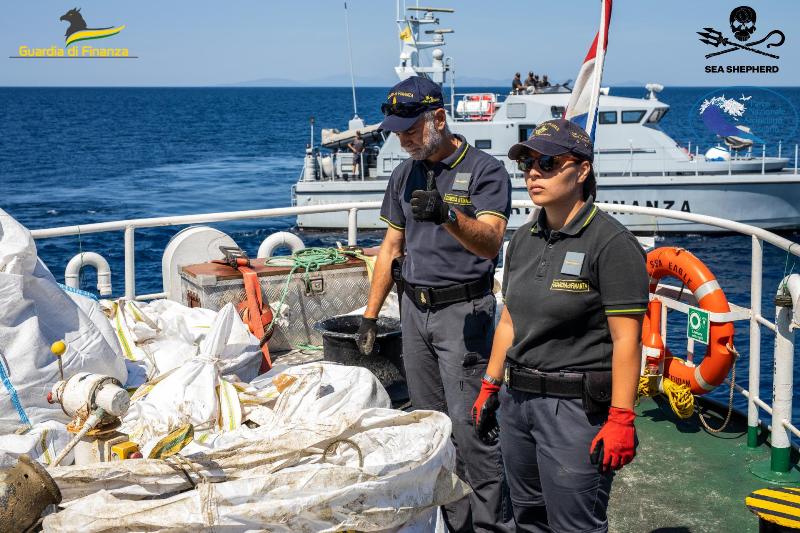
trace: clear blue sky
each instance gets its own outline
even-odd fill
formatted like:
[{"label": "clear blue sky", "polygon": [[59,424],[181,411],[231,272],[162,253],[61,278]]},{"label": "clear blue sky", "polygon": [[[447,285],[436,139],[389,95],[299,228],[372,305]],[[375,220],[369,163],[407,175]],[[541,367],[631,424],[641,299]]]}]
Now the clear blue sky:
[{"label": "clear blue sky", "polygon": [[[6,2],[0,30],[0,85],[60,86],[85,85],[225,85],[265,78],[283,78],[301,83],[321,79],[348,80],[343,1],[337,0],[236,0],[231,2],[174,0],[124,2],[117,0],[24,1]],[[756,37],[760,38],[772,29],[781,29],[786,35],[786,44],[770,50],[781,56],[776,62],[744,51],[727,54],[715,62],[703,58],[711,48],[699,42],[695,32],[709,25],[729,34],[728,15],[741,1],[615,0],[604,84],[613,85],[653,81],[668,85],[800,85],[800,3],[796,0],[747,0],[758,13]],[[423,0],[420,4],[456,8],[455,15],[441,14],[444,25],[457,31],[448,37],[447,55],[454,56],[458,79],[487,78],[508,82],[514,70],[547,73],[555,80],[574,78],[599,22],[598,0],[435,0]],[[399,46],[394,18],[394,0],[348,0],[356,79],[379,84],[392,84]],[[20,45],[35,47],[63,46],[67,24],[58,18],[72,7],[80,7],[89,27],[127,25],[120,35],[86,44],[128,48],[139,60],[12,60]],[[745,75],[707,74],[703,68],[708,64],[778,64],[779,74]]]}]

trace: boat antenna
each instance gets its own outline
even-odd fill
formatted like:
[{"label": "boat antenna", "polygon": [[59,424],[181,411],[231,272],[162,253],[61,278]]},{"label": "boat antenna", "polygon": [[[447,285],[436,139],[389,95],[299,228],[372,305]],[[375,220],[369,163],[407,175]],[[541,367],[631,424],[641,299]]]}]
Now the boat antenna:
[{"label": "boat antenna", "polygon": [[357,109],[357,105],[355,88],[353,64],[352,59],[352,52],[350,35],[349,26],[349,18],[348,13],[347,4],[348,3],[344,2],[345,15],[346,29],[348,52],[348,56],[350,71],[352,93],[354,112],[354,118],[358,118]]}]

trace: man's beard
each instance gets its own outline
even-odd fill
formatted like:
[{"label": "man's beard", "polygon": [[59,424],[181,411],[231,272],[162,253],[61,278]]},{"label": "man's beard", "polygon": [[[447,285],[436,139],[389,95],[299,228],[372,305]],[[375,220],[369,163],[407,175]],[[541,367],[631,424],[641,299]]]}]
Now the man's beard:
[{"label": "man's beard", "polygon": [[415,160],[426,160],[439,150],[439,148],[444,139],[443,133],[436,129],[433,117],[428,120],[426,118],[423,134],[423,146],[412,152],[408,152],[410,157]]}]

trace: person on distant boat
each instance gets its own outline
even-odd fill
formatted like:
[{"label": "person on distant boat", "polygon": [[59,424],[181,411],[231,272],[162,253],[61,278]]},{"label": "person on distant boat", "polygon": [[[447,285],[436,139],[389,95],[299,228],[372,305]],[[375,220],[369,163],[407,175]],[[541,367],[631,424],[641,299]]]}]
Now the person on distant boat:
[{"label": "person on distant boat", "polygon": [[[472,429],[470,411],[488,361],[494,328],[495,300],[492,292],[494,272],[511,208],[511,181],[503,163],[468,144],[464,137],[450,132],[440,86],[425,78],[412,76],[393,87],[381,109],[385,116],[380,128],[395,133],[409,157],[393,170],[387,187],[379,217],[388,225],[376,262],[368,302],[356,340],[362,354],[372,354],[377,331],[377,317],[394,280],[403,286],[400,290],[403,358],[412,407],[447,412],[452,422],[452,437],[456,450],[456,474],[474,490],[470,495],[442,509],[450,532],[514,532],[498,443],[484,444]],[[391,267],[404,252],[401,270]]]},{"label": "person on distant boat", "polygon": [[546,87],[550,87],[551,85],[548,79],[548,76],[544,74],[540,83],[540,87],[544,88]]},{"label": "person on distant boat", "polygon": [[529,71],[528,75],[524,82],[524,87],[527,91],[528,92],[532,92],[536,87],[536,82],[533,71]]},{"label": "person on distant boat", "polygon": [[593,167],[593,144],[586,132],[573,122],[560,119],[540,123],[529,139],[511,147],[508,156],[524,174],[529,197],[541,208],[536,219],[521,226],[515,233],[506,251],[502,289],[506,304],[496,330],[486,377],[472,411],[477,433],[489,443],[499,436],[518,531],[603,532],[608,530],[607,508],[613,472],[633,460],[637,443],[633,407],[640,375],[641,327],[649,297],[645,253],[636,239],[623,225],[593,204],[596,185]]},{"label": "person on distant boat", "polygon": [[524,90],[523,84],[521,80],[521,73],[517,72],[514,77],[512,81],[512,94],[520,94]]},{"label": "person on distant boat", "polygon": [[362,138],[360,131],[356,131],[354,140],[347,145],[347,146],[353,154],[353,175],[358,177],[360,174],[361,158],[365,148],[365,144]]}]

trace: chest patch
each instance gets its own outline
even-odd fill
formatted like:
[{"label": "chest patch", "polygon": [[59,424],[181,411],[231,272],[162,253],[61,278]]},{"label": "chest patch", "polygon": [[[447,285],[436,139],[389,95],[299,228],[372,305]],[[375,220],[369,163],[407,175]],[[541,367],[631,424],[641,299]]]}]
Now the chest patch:
[{"label": "chest patch", "polygon": [[467,193],[469,190],[469,186],[471,179],[471,173],[466,173],[460,172],[456,174],[451,191],[456,192]]},{"label": "chest patch", "polygon": [[575,276],[580,276],[585,257],[585,253],[581,252],[567,252],[564,259],[560,272],[563,274]]},{"label": "chest patch", "polygon": [[577,292],[589,292],[589,283],[587,280],[575,279],[554,279],[551,284],[550,289],[552,291]]}]

